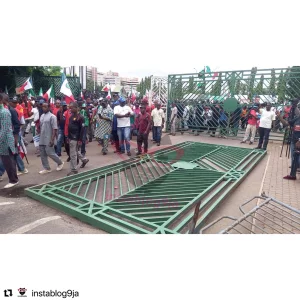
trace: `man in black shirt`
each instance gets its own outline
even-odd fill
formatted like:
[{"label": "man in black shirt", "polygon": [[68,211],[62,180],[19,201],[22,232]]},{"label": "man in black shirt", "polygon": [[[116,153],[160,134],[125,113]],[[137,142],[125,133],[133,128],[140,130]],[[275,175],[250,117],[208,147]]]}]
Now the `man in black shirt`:
[{"label": "man in black shirt", "polygon": [[78,104],[77,102],[74,102],[72,106],[71,111],[72,114],[69,121],[68,132],[68,136],[70,151],[70,167],[71,171],[66,175],[73,175],[78,173],[77,168],[77,158],[81,159],[82,165],[79,167],[83,168],[89,161],[88,159],[83,157],[80,150],[82,143],[84,131],[84,120],[83,116],[79,113]]},{"label": "man in black shirt", "polygon": [[276,113],[279,119],[282,123],[284,125],[288,125],[290,126],[292,131],[291,142],[291,149],[292,163],[290,175],[285,176],[284,179],[291,180],[296,180],[297,167],[298,168],[300,168],[300,111],[297,107],[299,100],[297,99],[293,101],[293,105],[289,115],[288,121],[284,120],[282,116],[280,115],[280,111]]},{"label": "man in black shirt", "polygon": [[60,109],[57,113],[58,132],[57,145],[56,151],[58,156],[60,157],[61,155],[61,150],[63,142],[64,142],[67,154],[69,158],[69,149],[65,140],[64,130],[65,124],[64,112],[67,110],[67,105],[65,101],[62,101],[60,104]]}]

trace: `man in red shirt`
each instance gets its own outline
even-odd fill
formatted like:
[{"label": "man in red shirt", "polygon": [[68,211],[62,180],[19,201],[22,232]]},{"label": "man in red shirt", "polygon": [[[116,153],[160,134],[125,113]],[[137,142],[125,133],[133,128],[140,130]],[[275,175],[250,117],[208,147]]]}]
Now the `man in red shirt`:
[{"label": "man in red shirt", "polygon": [[68,157],[67,162],[70,162],[71,158],[70,157],[70,149],[68,139],[68,130],[70,118],[72,114],[71,109],[72,111],[73,103],[71,102],[70,101],[68,109],[64,112],[63,116],[65,120],[64,133],[65,137],[64,142],[65,140],[65,147]]},{"label": "man in red shirt", "polygon": [[54,105],[51,109],[53,114],[57,117],[57,113],[60,109],[61,105],[60,107],[60,103],[61,103],[59,99],[57,99],[55,103],[55,107]]},{"label": "man in red shirt", "polygon": [[144,153],[147,154],[148,150],[148,137],[151,126],[151,118],[150,114],[146,112],[146,106],[142,105],[140,109],[140,113],[137,118],[136,122],[136,126],[138,131],[137,139],[138,151],[137,155],[141,155],[142,153],[142,145],[144,142]]},{"label": "man in red shirt", "polygon": [[252,145],[253,144],[256,133],[257,123],[257,117],[256,113],[258,109],[255,105],[250,111],[248,115],[248,123],[245,134],[244,139],[240,142],[242,143],[246,143],[246,142],[249,137],[250,133],[251,133],[250,143],[248,144]]}]

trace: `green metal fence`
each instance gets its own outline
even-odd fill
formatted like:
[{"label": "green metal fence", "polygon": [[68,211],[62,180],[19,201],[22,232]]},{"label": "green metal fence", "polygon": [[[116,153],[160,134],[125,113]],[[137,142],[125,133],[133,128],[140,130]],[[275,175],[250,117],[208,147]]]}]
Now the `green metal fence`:
[{"label": "green metal fence", "polygon": [[[253,104],[260,105],[264,103],[271,103],[274,110],[278,110],[284,113],[289,101],[300,96],[300,67],[295,67],[284,69],[258,69],[235,71],[219,71],[207,73],[191,74],[173,74],[168,76],[168,121],[170,121],[170,115],[171,103],[175,102],[178,109],[178,119],[177,129],[181,131],[190,130],[196,134],[200,132],[207,132],[214,135],[217,132],[225,136],[241,136],[247,124],[247,120],[242,117],[243,107],[250,108]],[[283,126],[277,119],[272,135],[273,139],[277,139],[282,140],[282,135],[273,132],[283,132]]]},{"label": "green metal fence", "polygon": [[29,188],[25,191],[27,195],[46,204],[110,233],[152,233],[157,234],[186,233],[192,220],[196,204],[201,200],[199,219],[197,224],[202,224],[207,217],[246,176],[263,157],[266,151],[191,142],[184,142],[158,151],[151,157],[146,157],[142,159],[131,159],[112,165],[92,170],[45,184]]},{"label": "green metal fence", "polygon": [[[61,81],[61,77],[59,76],[42,76],[33,80],[33,87],[35,94],[38,94],[40,90],[41,87],[44,93],[49,89],[52,84],[55,92],[55,96],[61,96],[61,98],[64,94],[60,93]],[[75,97],[79,96],[81,90],[79,77],[68,77],[68,82],[70,86],[72,92]],[[16,86],[18,87],[22,85],[28,78],[29,77],[17,76],[15,78]]]}]

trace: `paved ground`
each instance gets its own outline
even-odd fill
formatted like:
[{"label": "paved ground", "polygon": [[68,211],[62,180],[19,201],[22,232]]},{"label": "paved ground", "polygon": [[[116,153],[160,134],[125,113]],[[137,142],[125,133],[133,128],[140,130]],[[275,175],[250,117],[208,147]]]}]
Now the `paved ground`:
[{"label": "paved ground", "polygon": [[[26,166],[29,170],[29,174],[20,176],[20,185],[12,190],[7,191],[2,189],[7,182],[6,174],[3,177],[3,182],[0,182],[0,233],[105,233],[66,215],[56,210],[50,208],[36,201],[24,196],[24,188],[43,183],[66,176],[69,170],[69,164],[65,163],[64,169],[60,172],[53,171],[52,173],[43,176],[38,174],[41,169],[40,159],[34,155],[33,143],[28,148],[28,156],[30,164]],[[238,206],[246,200],[258,194],[262,191],[300,209],[300,180],[293,182],[283,181],[282,177],[290,172],[288,168],[289,163],[287,157],[279,158],[281,147],[279,143],[269,144],[268,154],[239,187],[229,196],[224,201],[208,219],[207,223],[223,215],[227,215],[240,216]],[[114,155],[111,145],[107,156],[101,156],[101,149],[96,142],[92,142],[87,146],[88,156],[90,162],[86,167],[87,170],[124,160],[129,157]],[[167,146],[188,140],[193,141],[227,145],[232,146],[251,147],[248,145],[241,144],[236,140],[211,138],[204,136],[194,136],[186,133],[183,135],[178,135],[174,137],[164,135],[161,147]],[[136,143],[132,140],[132,149],[136,149]],[[150,145],[152,150],[156,150],[157,146]],[[214,228],[213,232],[217,232],[221,227]],[[64,152],[62,160],[66,160],[66,155]],[[53,169],[56,166],[52,163]]]}]

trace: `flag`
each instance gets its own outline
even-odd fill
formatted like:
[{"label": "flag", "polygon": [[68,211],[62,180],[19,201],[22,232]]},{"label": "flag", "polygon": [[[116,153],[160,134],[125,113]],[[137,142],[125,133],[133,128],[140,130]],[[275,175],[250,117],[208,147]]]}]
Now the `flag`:
[{"label": "flag", "polygon": [[20,94],[21,93],[27,90],[32,89],[32,84],[30,78],[30,76],[25,82],[19,89]]},{"label": "flag", "polygon": [[212,79],[214,79],[218,76],[218,72],[214,72]]},{"label": "flag", "polygon": [[111,98],[111,94],[109,89],[108,93],[109,94],[105,97],[110,100]]},{"label": "flag", "polygon": [[28,99],[32,99],[30,98],[35,97],[35,93],[34,93],[33,89],[30,89],[28,95]]},{"label": "flag", "polygon": [[5,87],[5,94],[9,95],[8,94],[8,90],[6,85]]},{"label": "flag", "polygon": [[84,96],[82,90],[81,91],[80,97],[83,99],[81,100],[84,100]]},{"label": "flag", "polygon": [[43,93],[42,88],[40,88],[39,95],[39,96],[43,97]]},{"label": "flag", "polygon": [[132,92],[131,94],[131,98],[134,102],[136,100],[136,96],[134,92]]},{"label": "flag", "polygon": [[33,138],[34,144],[35,147],[39,147],[40,137],[39,133],[37,136],[36,134]]},{"label": "flag", "polygon": [[17,146],[19,154],[21,157],[23,159],[27,153],[27,150],[24,143],[22,138],[21,137],[20,141]]},{"label": "flag", "polygon": [[66,96],[65,99],[67,104],[69,104],[71,102],[75,101],[75,100],[69,85],[68,82],[66,75],[63,73],[62,72],[61,81],[61,85],[60,92]]},{"label": "flag", "polygon": [[210,73],[211,71],[210,67],[208,66],[206,66],[206,73]]},{"label": "flag", "polygon": [[54,99],[55,97],[53,85],[51,85],[51,86],[47,92],[43,95],[44,100],[45,99],[49,102],[50,99],[50,103],[54,103]]},{"label": "flag", "polygon": [[110,89],[110,84],[108,83],[103,87],[102,91],[108,92]]}]

